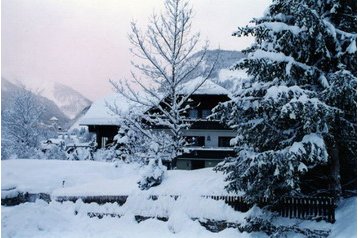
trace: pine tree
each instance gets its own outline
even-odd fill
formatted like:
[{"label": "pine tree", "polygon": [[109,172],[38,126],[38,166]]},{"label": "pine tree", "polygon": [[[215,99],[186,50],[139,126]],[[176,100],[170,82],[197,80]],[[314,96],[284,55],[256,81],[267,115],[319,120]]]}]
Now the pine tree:
[{"label": "pine tree", "polygon": [[[234,100],[219,106],[216,110],[216,115],[237,129],[237,136],[234,140],[238,154],[236,158],[228,158],[216,168],[225,171],[230,182],[226,188],[230,191],[245,191],[248,199],[255,200],[262,196],[274,199],[284,195],[302,194],[304,185],[303,176],[326,164],[327,175],[329,184],[328,188],[320,184],[315,189],[329,189],[336,195],[340,195],[342,182],[340,178],[342,162],[356,164],[356,14],[356,2],[335,0],[326,1],[306,0],[274,0],[263,17],[252,20],[252,25],[240,28],[234,35],[239,37],[251,35],[255,37],[255,43],[245,51],[249,56],[233,67],[237,69],[245,69],[250,77],[242,82]],[[346,172],[355,174],[355,166]]]}]

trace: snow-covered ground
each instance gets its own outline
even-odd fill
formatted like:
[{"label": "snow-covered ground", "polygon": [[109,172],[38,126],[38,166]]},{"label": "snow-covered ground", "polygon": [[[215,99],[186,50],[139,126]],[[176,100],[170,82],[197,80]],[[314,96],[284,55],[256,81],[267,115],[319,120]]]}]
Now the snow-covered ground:
[{"label": "snow-covered ground", "polygon": [[[215,172],[211,168],[192,171],[185,171],[181,170],[167,171],[164,181],[161,185],[144,192],[139,189],[137,183],[139,181],[142,170],[138,165],[119,163],[117,168],[113,163],[86,161],[39,160],[8,160],[2,162],[2,189],[16,188],[18,192],[41,193],[46,193],[55,196],[63,196],[70,195],[75,196],[98,195],[124,195],[141,194],[162,195],[166,194],[171,195],[224,195],[228,193],[224,190],[225,183],[224,176],[221,172]],[[2,197],[7,196],[3,192]]]},{"label": "snow-covered ground", "polygon": [[[11,207],[2,207],[2,237],[149,237],[267,237],[263,232],[249,233],[240,233],[237,229],[229,228],[217,233],[206,230],[195,218],[201,219],[223,220],[234,223],[245,223],[245,216],[260,214],[260,210],[255,208],[245,213],[237,212],[222,201],[218,201],[203,198],[198,195],[226,194],[223,188],[225,184],[223,175],[208,169],[192,171],[168,171],[163,184],[144,192],[138,189],[137,182],[140,176],[141,170],[137,165],[120,164],[116,168],[113,163],[82,161],[28,160],[10,160],[2,162],[2,189],[16,188],[17,192],[48,193],[53,197],[65,195],[129,195],[125,204],[120,207],[117,203],[100,205],[92,203],[87,205],[81,201],[60,203],[53,201],[48,204],[40,199],[33,203],[26,203]],[[324,222],[305,221],[297,219],[279,218],[272,222],[277,225],[295,225],[306,228],[331,230],[331,237],[340,237],[345,238],[356,237],[356,198],[343,200],[336,212],[337,221],[334,225]],[[166,222],[151,218],[139,223],[135,220],[135,215],[150,217],[166,217],[170,219]],[[116,214],[116,217],[106,216],[101,219],[89,217],[87,213]],[[149,194],[154,195],[162,195],[156,200],[147,199]],[[176,200],[166,194],[183,195]],[[1,196],[11,195],[3,191]],[[292,237],[303,237],[298,234]]]},{"label": "snow-covered ground", "polygon": [[[193,221],[184,213],[179,210],[174,213],[170,218],[168,222],[160,221],[156,219],[150,219],[137,223],[134,218],[134,215],[128,212],[120,218],[105,217],[101,219],[95,218],[91,218],[84,212],[80,212],[74,216],[75,210],[86,208],[84,204],[67,202],[62,204],[54,202],[47,203],[40,200],[35,203],[27,203],[12,207],[2,207],[2,237],[83,237],[110,238],[114,237],[119,238],[129,238],[144,237],[148,238],[171,237],[181,237],[185,238],[194,237],[200,238],[221,237],[267,237],[259,233],[252,234],[242,233],[234,229],[226,229],[218,233],[212,233],[200,225],[198,221]],[[97,205],[92,205],[92,207],[100,207]]]}]

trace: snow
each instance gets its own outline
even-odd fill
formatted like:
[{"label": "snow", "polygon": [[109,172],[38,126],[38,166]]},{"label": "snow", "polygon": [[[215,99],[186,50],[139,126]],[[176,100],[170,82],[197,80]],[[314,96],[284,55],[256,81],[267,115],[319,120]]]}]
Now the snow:
[{"label": "snow", "polygon": [[31,78],[31,80],[24,80],[11,82],[17,85],[23,85],[28,89],[35,92],[39,92],[40,95],[54,102],[60,109],[63,113],[71,119],[74,119],[78,113],[80,113],[84,108],[90,104],[90,101],[78,92],[66,85],[46,79],[36,78]]},{"label": "snow", "polygon": [[[246,72],[245,70],[240,70],[234,69],[236,70],[226,69],[221,69],[218,73],[218,77],[214,78],[213,80],[225,88],[231,93],[234,94],[242,83],[242,81],[247,80],[249,77]],[[231,97],[230,95],[227,96]]]},{"label": "snow", "polygon": [[[185,238],[189,237],[206,238],[223,237],[227,238],[234,237],[267,237],[260,233],[255,233],[251,234],[245,233],[241,233],[237,230],[231,228],[217,233],[213,233],[207,230],[198,223],[200,222],[190,220],[186,214],[178,210],[170,217],[168,222],[160,221],[156,219],[150,219],[137,223],[132,213],[127,213],[120,218],[116,217],[91,218],[87,215],[86,208],[88,209],[89,205],[78,202],[74,204],[70,202],[66,202],[62,204],[55,202],[48,204],[40,200],[34,203],[27,203],[12,207],[2,207],[2,237],[72,237],[100,237],[104,238],[111,237],[124,238],[128,237],[135,238],[140,238],[145,237],[149,238],[168,237]],[[94,208],[98,208],[101,206],[89,204]],[[80,209],[80,212],[76,215],[73,214]]]},{"label": "snow", "polygon": [[289,56],[287,56],[281,52],[271,52],[258,49],[254,52],[249,54],[248,57],[250,59],[269,59],[273,61],[280,62],[287,62],[289,66],[288,65],[288,69],[286,66],[286,74],[288,74],[291,66],[293,64],[305,70],[309,70],[310,69],[309,66],[306,65],[302,63],[295,61],[295,59],[293,57]]},{"label": "snow", "polygon": [[112,164],[88,161],[72,161],[50,160],[9,160],[7,161],[2,161],[2,189],[11,185],[21,192],[38,193],[46,193],[51,194],[53,190],[62,187],[62,181],[65,181],[65,187],[83,184],[100,179],[107,179],[116,178],[118,170],[116,170]]},{"label": "snow", "polygon": [[308,169],[306,165],[303,163],[301,161],[298,167],[298,171],[301,172],[306,172]]},{"label": "snow", "polygon": [[356,40],[353,40],[349,46],[347,48],[347,52],[351,54],[355,54],[357,50],[356,47]]},{"label": "snow", "polygon": [[228,95],[229,91],[226,89],[215,83],[209,79],[208,79],[204,81],[206,82],[202,83],[204,79],[202,77],[198,77],[196,78],[191,80],[181,85],[178,90],[180,94],[182,94],[186,95],[192,93],[198,86],[199,88],[192,94],[195,95]]},{"label": "snow", "polygon": [[[81,161],[25,160],[7,160],[2,163],[2,195],[6,189],[14,192],[15,186],[17,192],[45,192],[51,194],[53,199],[58,195],[103,195],[120,194],[129,195],[126,203],[121,206],[115,203],[100,205],[94,203],[86,204],[79,200],[75,203],[69,202],[60,203],[53,200],[48,204],[40,199],[33,203],[26,203],[11,207],[2,207],[2,237],[144,237],[176,237],[267,237],[261,233],[246,234],[234,229],[226,229],[222,232],[214,233],[207,230],[197,221],[191,218],[222,220],[230,222],[245,222],[244,218],[252,212],[243,213],[237,212],[223,201],[218,201],[200,196],[204,194],[224,194],[224,176],[209,169],[204,169],[192,171],[168,171],[167,176],[161,185],[146,191],[140,191],[136,183],[139,177],[140,168],[136,165],[119,163],[117,169],[112,163]],[[153,217],[169,217],[167,222],[151,219],[138,223],[134,220],[134,215]],[[90,218],[87,214],[91,213],[99,213],[116,214],[116,217]],[[176,199],[165,194],[183,195]],[[152,200],[148,196],[158,194],[158,199]]]},{"label": "snow", "polygon": [[302,30],[300,27],[296,26],[294,26],[288,25],[282,22],[263,22],[263,23],[256,25],[259,26],[257,27],[262,26],[271,30],[275,32],[279,32],[284,31],[284,30],[289,31],[293,34],[298,35]]},{"label": "snow", "polygon": [[[34,203],[26,203],[11,207],[2,207],[2,237],[132,237],[187,237],[257,237],[268,237],[262,233],[240,233],[237,229],[229,228],[217,233],[209,232],[196,221],[190,220],[200,215],[207,218],[219,219],[225,218],[229,221],[242,222],[244,217],[251,215],[259,215],[256,207],[245,213],[235,212],[221,201],[205,199],[191,201],[178,199],[177,203],[171,198],[158,199],[154,201],[137,197],[128,200],[122,207],[115,203],[100,205],[92,203],[87,205],[81,201],[60,203],[56,202],[47,203],[39,199]],[[332,224],[322,221],[318,222],[305,220],[278,217],[271,222],[276,225],[283,225],[320,230],[331,230],[330,238],[345,238],[356,237],[357,222],[356,217],[356,197],[342,200],[336,211],[336,223]],[[137,223],[134,217],[138,213],[144,216],[148,215],[167,215],[170,219],[166,222],[155,219],[150,219]],[[116,217],[105,216],[101,219],[88,217],[88,212],[114,214],[119,215]],[[288,237],[303,237],[294,233]],[[168,209],[166,213],[157,213]]]},{"label": "snow", "polygon": [[338,206],[338,208],[336,211],[336,223],[332,226],[332,231],[329,237],[331,238],[340,237],[344,238],[353,237],[357,237],[357,198],[355,197],[351,197],[353,198],[346,199],[342,201],[341,202]]},{"label": "snow", "polygon": [[[2,188],[16,187],[16,191],[22,192],[39,193],[47,193],[53,196],[63,196],[67,195],[72,196],[101,195],[133,195],[137,194],[150,195],[155,195],[159,194],[164,195],[182,195],[189,194],[198,196],[203,195],[223,195],[228,193],[223,189],[227,182],[223,182],[225,177],[221,172],[214,172],[211,168],[191,171],[175,170],[167,171],[166,177],[161,185],[145,191],[139,189],[137,183],[140,178],[140,172],[146,168],[140,168],[139,165],[119,163],[117,169],[112,163],[88,161],[70,161],[48,160],[8,160],[2,162]],[[65,181],[64,188],[61,184]]]},{"label": "snow", "polygon": [[289,87],[282,85],[278,86],[271,86],[267,91],[264,97],[264,100],[272,99],[275,101],[284,96],[288,97],[289,93],[291,92],[296,96],[294,97],[298,97],[306,93],[305,92],[305,91],[298,86],[293,86]]},{"label": "snow", "polygon": [[57,120],[59,119],[54,116],[50,118],[50,121],[59,121]]},{"label": "snow", "polygon": [[329,84],[327,78],[322,74],[318,79],[321,84],[324,88],[328,88],[329,86]]},{"label": "snow", "polygon": [[221,69],[218,74],[219,77],[218,78],[219,81],[224,81],[228,79],[245,79],[249,78],[249,77],[245,70],[239,70]]},{"label": "snow", "polygon": [[[120,115],[126,115],[134,110],[137,111],[145,111],[147,107],[138,104],[126,98],[118,93],[113,93],[93,103],[90,108],[86,113],[79,121],[79,125],[118,125],[120,121]],[[229,94],[228,90],[222,87],[208,79],[202,85],[203,79],[202,77],[198,77],[187,82],[181,85],[178,90],[180,94],[188,94],[193,92],[196,87],[200,87],[192,94],[195,95],[227,95]],[[150,97],[150,95],[138,95],[141,97],[147,97],[150,102],[158,100]]]},{"label": "snow", "polygon": [[[84,195],[95,192],[99,194],[106,192],[119,195],[131,192],[126,202],[121,207],[116,203],[110,203],[99,205],[94,203],[86,204],[81,201],[60,203],[55,201],[48,203],[38,199],[35,203],[26,203],[9,207],[2,207],[2,237],[144,237],[227,237],[267,237],[263,232],[249,233],[240,233],[237,229],[229,228],[217,233],[213,233],[205,229],[195,218],[201,221],[208,219],[245,224],[245,217],[266,215],[259,209],[254,207],[245,213],[235,211],[223,201],[210,199],[199,196],[205,194],[218,194],[223,193],[224,177],[221,173],[216,173],[210,169],[205,169],[190,171],[168,171],[167,175],[162,184],[147,191],[141,191],[137,189],[136,179],[141,168],[135,165],[119,163],[117,168],[111,163],[83,161],[22,160],[8,160],[2,162],[2,194],[6,191],[13,191],[16,186],[17,191],[40,192],[46,192],[54,196],[58,194]],[[279,217],[272,219],[273,225],[283,225],[320,230],[331,230],[330,237],[356,237],[356,198],[348,198],[339,203],[336,213],[336,221],[333,225],[329,223]],[[135,219],[135,215],[150,217],[169,217],[167,223],[153,218],[138,223]],[[105,216],[101,219],[88,217],[88,213],[112,214],[117,216]],[[156,200],[149,199],[150,195],[159,195]],[[167,195],[182,195],[176,199]],[[303,237],[291,233],[289,237]],[[66,181],[62,188],[62,180]]]},{"label": "snow", "polygon": [[77,130],[79,131],[84,129],[85,130],[89,129],[86,127],[88,126],[84,126],[80,125],[80,123],[82,120],[82,118],[86,115],[84,114],[80,116],[77,119],[71,126],[68,130],[69,133],[71,133]]},{"label": "snow", "polygon": [[79,125],[118,125],[120,118],[118,114],[112,111],[110,107],[114,108],[120,113],[127,114],[133,104],[127,99],[117,93],[113,93],[102,98],[93,103],[89,109],[81,119],[80,118]]}]

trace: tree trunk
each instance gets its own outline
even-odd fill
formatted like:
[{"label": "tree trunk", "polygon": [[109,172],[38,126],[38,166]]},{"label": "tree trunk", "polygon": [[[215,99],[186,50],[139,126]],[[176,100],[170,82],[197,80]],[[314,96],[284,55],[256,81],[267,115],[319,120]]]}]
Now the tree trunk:
[{"label": "tree trunk", "polygon": [[329,190],[331,191],[335,198],[339,198],[341,196],[342,192],[341,182],[340,173],[340,165],[339,154],[339,150],[336,144],[337,143],[331,142],[333,143],[327,143],[330,161],[329,162]]}]

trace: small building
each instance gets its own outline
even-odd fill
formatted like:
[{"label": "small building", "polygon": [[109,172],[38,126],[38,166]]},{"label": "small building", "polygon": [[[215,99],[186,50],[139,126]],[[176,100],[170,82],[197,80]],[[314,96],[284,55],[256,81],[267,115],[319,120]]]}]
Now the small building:
[{"label": "small building", "polygon": [[119,127],[119,116],[115,113],[109,107],[117,108],[119,110],[127,110],[129,106],[128,102],[118,94],[112,94],[101,99],[93,103],[89,109],[86,113],[80,120],[79,125],[82,126],[87,126],[90,133],[96,133],[96,138],[97,148],[105,148],[107,144],[111,144],[115,135],[117,135]]},{"label": "small building", "polygon": [[49,119],[50,123],[51,126],[56,130],[61,131],[62,129],[61,125],[60,127],[59,124],[59,119],[56,117],[54,116]]}]

